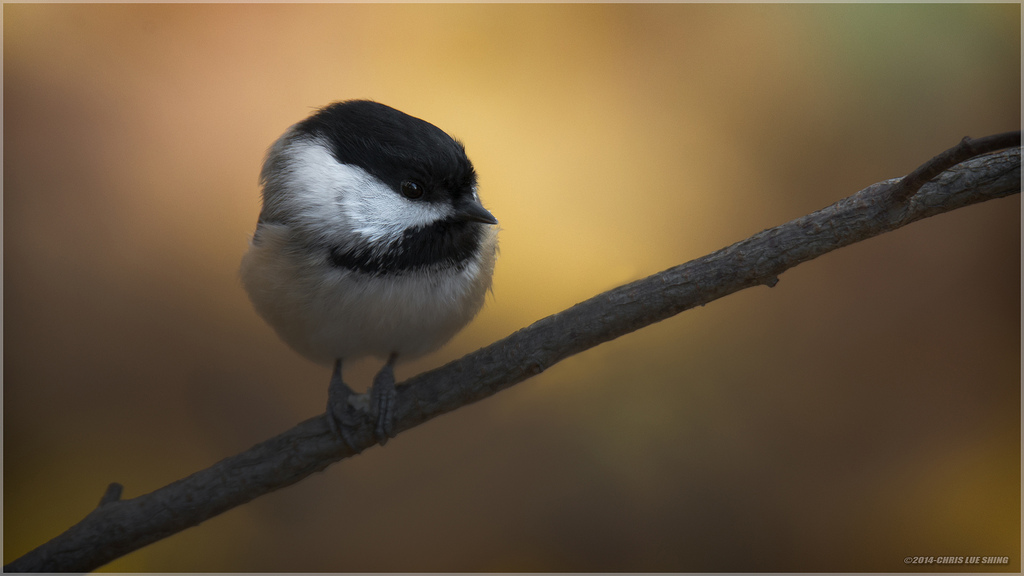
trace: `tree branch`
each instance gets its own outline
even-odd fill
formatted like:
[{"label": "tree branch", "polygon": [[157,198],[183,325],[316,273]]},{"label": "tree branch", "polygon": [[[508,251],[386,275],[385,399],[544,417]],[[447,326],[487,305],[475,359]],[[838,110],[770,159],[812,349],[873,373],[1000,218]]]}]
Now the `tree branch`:
[{"label": "tree branch", "polygon": [[[975,158],[944,172],[954,164],[985,151],[1020,144],[1019,131],[1015,138],[1002,135],[972,141],[968,138],[904,178],[877,183],[826,208],[771,229],[703,257],[609,291],[539,321],[495,343],[399,385],[395,430],[400,432],[519,383],[567,357],[692,308],[754,285],[775,286],[782,271],[847,245],[902,227],[918,220],[975,203],[1020,193],[1020,148]],[[375,444],[372,424],[368,419],[351,433],[355,446],[347,447],[330,430],[322,414],[252,448],[148,494],[121,501],[119,484],[109,486],[98,507],[67,531],[5,566],[4,571],[87,571],[276,489],[283,488]]]},{"label": "tree branch", "polygon": [[890,202],[896,204],[904,201],[919,190],[924,184],[937,176],[942,172],[967,159],[983,154],[1021,145],[1021,131],[1012,131],[976,139],[964,137],[958,145],[945,151],[924,164],[900,180],[890,191]]}]

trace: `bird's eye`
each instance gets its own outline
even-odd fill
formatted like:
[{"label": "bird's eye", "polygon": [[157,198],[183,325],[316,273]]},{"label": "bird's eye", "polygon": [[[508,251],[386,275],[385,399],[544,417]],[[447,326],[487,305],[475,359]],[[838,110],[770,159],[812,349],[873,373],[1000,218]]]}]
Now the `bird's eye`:
[{"label": "bird's eye", "polygon": [[423,196],[424,192],[424,187],[415,181],[407,180],[402,182],[400,187],[402,195],[410,199],[417,199]]}]

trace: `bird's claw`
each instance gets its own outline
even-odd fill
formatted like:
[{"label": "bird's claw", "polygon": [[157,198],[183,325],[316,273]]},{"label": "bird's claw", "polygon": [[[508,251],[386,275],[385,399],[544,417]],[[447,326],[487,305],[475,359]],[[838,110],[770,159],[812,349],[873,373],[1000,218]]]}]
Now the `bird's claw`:
[{"label": "bird's claw", "polygon": [[394,437],[394,423],[397,398],[393,368],[394,357],[391,357],[375,377],[369,393],[365,395],[356,395],[341,379],[341,360],[336,361],[328,391],[327,420],[331,431],[339,437],[352,449],[356,446],[352,430],[358,428],[367,417],[375,418],[375,434],[381,445],[385,445],[388,439]]},{"label": "bird's claw", "polygon": [[351,430],[359,425],[360,417],[359,410],[352,405],[350,401],[356,394],[341,380],[340,359],[336,363],[329,386],[326,416],[329,427],[334,434],[340,438],[349,448],[354,448],[355,444],[354,439],[351,435]]},{"label": "bird's claw", "polygon": [[388,439],[394,437],[394,427],[395,409],[397,402],[397,393],[391,359],[376,376],[370,391],[371,408],[376,412],[376,424],[375,433],[382,446],[386,443]]}]

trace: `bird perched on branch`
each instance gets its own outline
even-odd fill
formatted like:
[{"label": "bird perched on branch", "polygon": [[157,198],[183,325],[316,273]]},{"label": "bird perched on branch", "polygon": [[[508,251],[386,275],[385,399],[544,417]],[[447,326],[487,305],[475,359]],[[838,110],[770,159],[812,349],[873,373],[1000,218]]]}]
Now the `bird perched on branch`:
[{"label": "bird perched on branch", "polygon": [[368,355],[386,359],[370,388],[368,409],[381,444],[392,437],[395,399],[394,362],[422,356],[442,346],[477,314],[491,285],[497,245],[497,219],[482,206],[477,191],[477,176],[462,144],[434,125],[379,103],[355,100],[330,104],[287,130],[269,149],[261,172],[262,208],[252,240],[241,265],[241,280],[257,312],[291,348],[313,361],[334,367],[328,392],[327,415],[329,425],[351,445],[346,429],[358,423],[359,413],[350,388],[342,381],[342,361]]}]

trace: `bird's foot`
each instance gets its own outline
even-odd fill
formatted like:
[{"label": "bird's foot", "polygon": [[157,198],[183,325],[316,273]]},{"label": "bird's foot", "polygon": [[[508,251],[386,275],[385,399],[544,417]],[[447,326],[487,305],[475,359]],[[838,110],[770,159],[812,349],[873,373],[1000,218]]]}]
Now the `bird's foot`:
[{"label": "bird's foot", "polygon": [[397,395],[393,367],[396,356],[392,355],[375,377],[368,394],[357,394],[343,382],[341,375],[341,360],[336,360],[328,389],[327,420],[331,431],[341,438],[351,449],[357,445],[351,431],[360,426],[368,416],[376,419],[374,433],[382,446],[394,435],[394,424]]},{"label": "bird's foot", "polygon": [[335,363],[329,386],[326,415],[328,424],[332,432],[342,439],[345,444],[351,448],[355,447],[354,439],[351,435],[351,430],[359,425],[361,418],[360,411],[351,404],[350,399],[357,395],[343,381],[341,375],[341,362],[339,358]]},{"label": "bird's foot", "polygon": [[370,392],[371,409],[375,410],[377,418],[375,432],[382,446],[386,443],[388,439],[394,437],[394,428],[395,410],[397,402],[397,394],[393,369],[395,356],[393,353],[375,377]]}]

